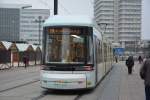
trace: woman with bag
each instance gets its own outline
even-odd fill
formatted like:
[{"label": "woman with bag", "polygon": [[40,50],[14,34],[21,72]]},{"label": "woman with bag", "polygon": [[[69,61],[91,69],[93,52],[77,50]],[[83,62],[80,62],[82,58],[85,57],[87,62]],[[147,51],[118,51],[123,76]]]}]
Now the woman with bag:
[{"label": "woman with bag", "polygon": [[145,60],[140,70],[140,75],[143,80],[144,80],[145,86],[145,92],[146,100],[150,100],[150,58],[149,58]]}]

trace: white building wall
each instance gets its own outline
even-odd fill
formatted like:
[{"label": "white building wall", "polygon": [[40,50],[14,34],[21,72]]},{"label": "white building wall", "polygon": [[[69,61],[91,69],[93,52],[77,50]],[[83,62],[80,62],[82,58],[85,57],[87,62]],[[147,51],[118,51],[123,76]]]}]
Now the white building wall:
[{"label": "white building wall", "polygon": [[141,40],[141,0],[122,0],[120,1],[120,5],[119,16],[120,16],[119,23],[119,33],[120,31],[119,40],[120,42],[125,41],[136,41],[134,42]]},{"label": "white building wall", "polygon": [[[35,21],[39,19],[38,18],[39,16],[43,17],[41,18],[43,21],[47,19],[48,18],[50,14],[48,9],[21,9],[20,12],[20,39],[21,41],[25,41],[32,44],[39,44],[39,23]],[[41,41],[40,39],[41,43],[42,41],[42,32],[43,28],[42,27],[43,22],[41,23],[40,36]]]},{"label": "white building wall", "polygon": [[105,32],[104,37],[107,37],[110,41],[114,41],[114,34],[113,36],[114,32],[114,12],[115,14],[114,9],[114,0],[95,0],[94,10],[94,14],[96,21],[99,25],[101,29],[101,31],[102,29],[104,34]]},{"label": "white building wall", "polygon": [[121,43],[121,44],[124,48],[125,46],[128,47],[128,43],[130,46],[132,43],[132,47],[136,45],[137,45],[138,41],[142,40],[141,39],[141,3],[142,5],[141,0],[95,0],[94,5],[94,15],[97,22],[98,23],[100,23],[100,28],[102,25],[103,24],[107,24],[106,30],[105,33],[105,37],[109,38],[112,42],[117,42]]}]

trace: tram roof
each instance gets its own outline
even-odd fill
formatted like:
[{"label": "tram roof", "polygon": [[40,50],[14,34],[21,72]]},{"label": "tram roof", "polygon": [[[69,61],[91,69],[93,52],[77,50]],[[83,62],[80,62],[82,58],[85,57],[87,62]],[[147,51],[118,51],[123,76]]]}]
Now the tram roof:
[{"label": "tram roof", "polygon": [[93,19],[87,16],[76,16],[72,15],[71,17],[71,15],[63,16],[59,15],[55,15],[55,16],[50,17],[45,21],[44,25],[45,27],[48,26],[87,26],[92,27],[93,25]]}]

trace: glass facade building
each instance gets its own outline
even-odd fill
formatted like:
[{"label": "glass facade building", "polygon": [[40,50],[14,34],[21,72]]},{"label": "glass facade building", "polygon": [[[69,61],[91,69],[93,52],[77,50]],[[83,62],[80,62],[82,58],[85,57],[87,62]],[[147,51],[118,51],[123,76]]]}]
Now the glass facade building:
[{"label": "glass facade building", "polygon": [[20,31],[19,32],[20,25],[20,20],[19,22],[20,18],[20,15],[19,17],[20,12],[19,9],[4,8],[0,8],[0,40],[3,41],[7,41],[5,40],[10,41],[18,41],[19,39],[19,33]]},{"label": "glass facade building", "polygon": [[[39,40],[40,42],[42,39],[42,25],[47,18],[49,17],[50,13],[49,9],[30,9],[14,8],[3,7],[1,8],[0,9],[0,41],[14,41],[12,42],[19,41],[24,41],[33,44],[39,44]],[[41,18],[42,22],[39,23],[39,15]],[[40,23],[40,28],[39,26]]]}]

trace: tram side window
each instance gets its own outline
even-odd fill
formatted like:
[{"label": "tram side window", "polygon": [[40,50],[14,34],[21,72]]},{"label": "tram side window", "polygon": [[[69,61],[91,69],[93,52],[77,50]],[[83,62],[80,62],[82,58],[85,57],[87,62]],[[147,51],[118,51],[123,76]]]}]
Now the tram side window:
[{"label": "tram side window", "polygon": [[104,44],[104,60],[106,63],[107,59],[107,46],[105,42]]},{"label": "tram side window", "polygon": [[101,42],[99,40],[99,55],[98,53],[99,57],[99,63],[103,62],[102,61],[102,51]]},{"label": "tram side window", "polygon": [[111,47],[111,61],[113,61],[113,49]]},{"label": "tram side window", "polygon": [[96,50],[95,48],[96,52],[95,50],[96,55],[95,53],[97,65],[99,63],[99,59],[98,48],[98,41],[96,37],[95,38],[95,44]]},{"label": "tram side window", "polygon": [[100,52],[100,42],[101,41],[97,40],[97,54],[98,58],[97,56],[98,62],[99,64],[100,62],[100,55],[101,57]]},{"label": "tram side window", "polygon": [[107,56],[107,60],[110,61],[110,46],[108,46],[108,51]]},{"label": "tram side window", "polygon": [[108,62],[109,60],[109,55],[108,57],[109,53],[109,48],[108,50],[109,46],[107,44],[107,53],[106,58]]},{"label": "tram side window", "polygon": [[101,62],[101,49],[100,40],[98,40],[95,36],[95,44],[96,52],[95,50],[96,55],[95,53],[96,58],[96,62],[99,63]]},{"label": "tram side window", "polygon": [[102,55],[103,51],[102,53],[103,49],[103,46],[101,41],[100,44],[100,62],[104,61],[103,60],[103,53]]},{"label": "tram side window", "polygon": [[111,61],[111,46],[109,46],[109,61]]}]

